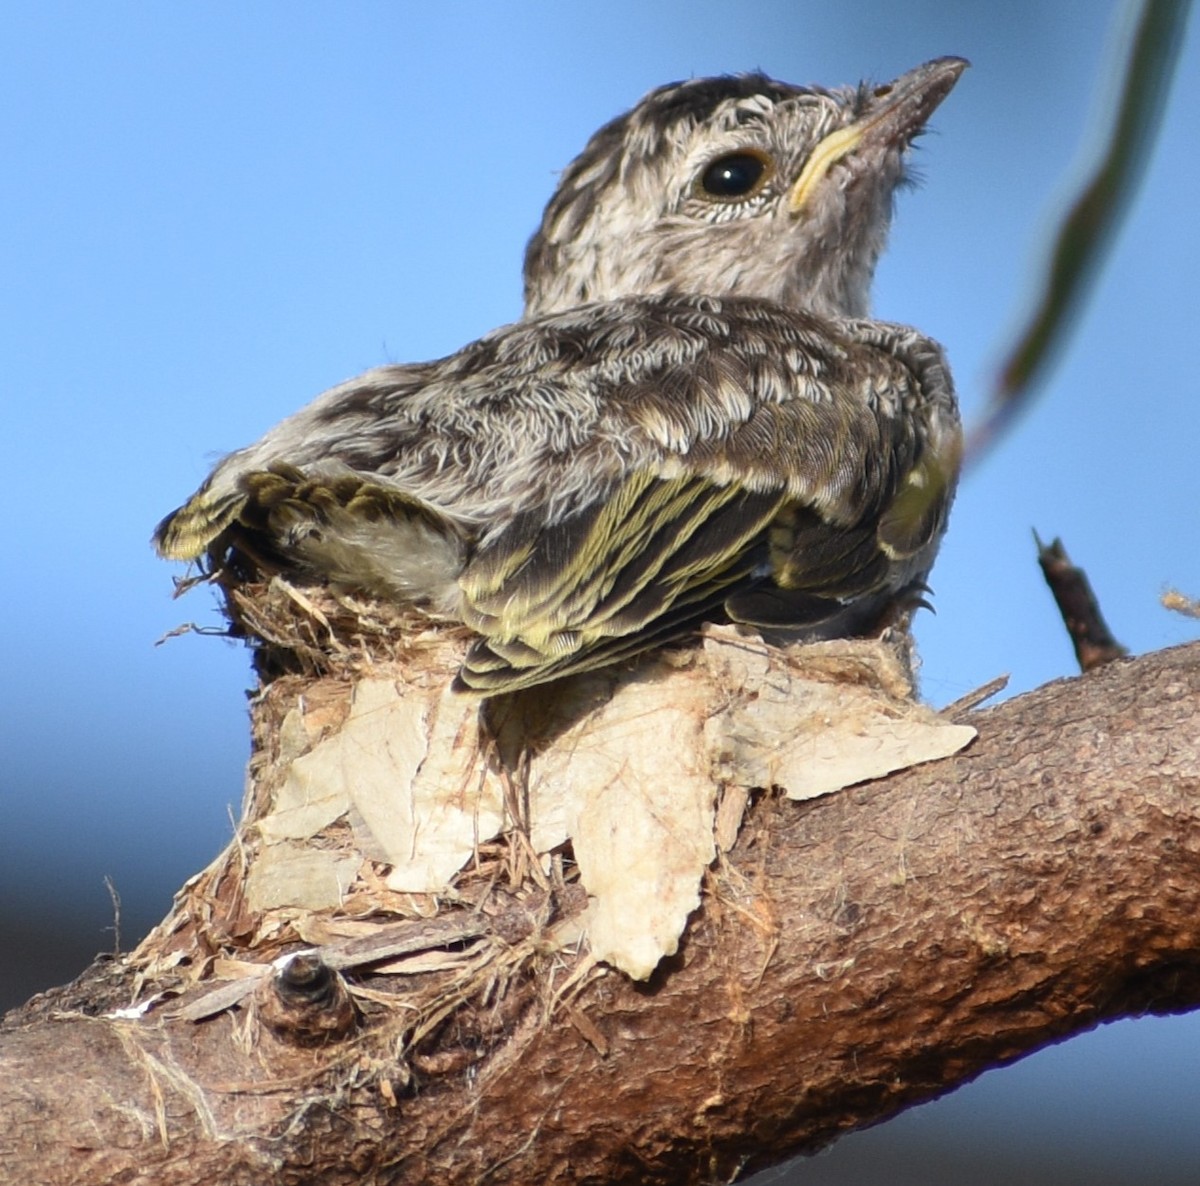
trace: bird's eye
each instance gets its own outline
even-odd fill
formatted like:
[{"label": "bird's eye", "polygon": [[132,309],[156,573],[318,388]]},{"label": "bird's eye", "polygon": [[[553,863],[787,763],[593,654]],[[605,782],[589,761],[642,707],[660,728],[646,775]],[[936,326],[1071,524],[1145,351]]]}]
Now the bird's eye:
[{"label": "bird's eye", "polygon": [[717,158],[708,164],[698,178],[697,189],[702,196],[726,201],[743,199],[755,195],[763,186],[772,173],[772,163],[768,157],[756,151],[743,150]]}]

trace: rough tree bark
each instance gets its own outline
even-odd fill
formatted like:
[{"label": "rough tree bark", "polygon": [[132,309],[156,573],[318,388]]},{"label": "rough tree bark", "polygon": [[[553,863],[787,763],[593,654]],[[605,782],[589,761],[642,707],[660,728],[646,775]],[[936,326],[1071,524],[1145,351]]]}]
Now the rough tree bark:
[{"label": "rough tree bark", "polygon": [[[169,1000],[136,1017],[111,1012],[174,983],[162,960],[113,959],[9,1015],[0,1035],[0,1160],[11,1180],[45,1183],[679,1183],[729,1180],[878,1121],[1049,1042],[1123,1015],[1187,1010],[1200,1002],[1200,644],[1127,660],[969,715],[979,738],[961,754],[803,804],[762,791],[753,797],[735,845],[715,863],[679,950],[645,984],[593,968],[549,938],[581,905],[570,880],[492,875],[485,908],[405,923],[409,937],[377,957],[424,951],[411,972],[412,1014],[342,946],[234,989],[234,1006],[189,1012]],[[173,927],[184,1000],[193,1001],[224,953],[194,923],[201,906],[222,912],[223,935],[238,934],[230,864],[218,879],[185,886],[189,915]],[[492,953],[486,977],[463,978],[478,942]],[[521,949],[526,958],[507,964],[495,953]]]}]

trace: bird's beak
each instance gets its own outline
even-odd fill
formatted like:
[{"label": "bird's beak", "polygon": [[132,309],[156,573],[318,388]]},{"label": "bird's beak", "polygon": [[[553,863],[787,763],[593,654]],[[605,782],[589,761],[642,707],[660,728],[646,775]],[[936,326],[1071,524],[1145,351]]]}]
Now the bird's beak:
[{"label": "bird's beak", "polygon": [[829,134],[812,151],[788,194],[788,211],[794,215],[802,209],[833,164],[862,145],[906,146],[922,128],[934,110],[949,93],[969,63],[959,57],[942,57],[926,63],[875,89],[870,109],[854,122]]}]

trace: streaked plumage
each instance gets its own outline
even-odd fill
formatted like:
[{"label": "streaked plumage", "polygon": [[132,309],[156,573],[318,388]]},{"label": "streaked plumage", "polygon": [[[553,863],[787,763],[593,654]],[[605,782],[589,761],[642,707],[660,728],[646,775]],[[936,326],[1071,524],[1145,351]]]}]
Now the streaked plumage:
[{"label": "streaked plumage", "polygon": [[[908,143],[962,71],[962,61],[945,59],[915,70],[887,88],[827,91],[790,87],[756,76],[685,83],[655,91],[628,115],[601,130],[566,174],[526,255],[527,320],[499,330],[437,363],[381,367],[332,390],[220,464],[193,499],[161,523],[154,536],[161,554],[186,560],[242,548],[305,576],[433,608],[478,632],[460,675],[461,685],[492,695],[621,659],[715,617],[827,635],[862,630],[928,573],[944,524],[958,464],[959,426],[951,382],[938,347],[911,329],[865,319],[867,292]],[[735,190],[750,181],[745,195],[705,195],[705,186]]]}]

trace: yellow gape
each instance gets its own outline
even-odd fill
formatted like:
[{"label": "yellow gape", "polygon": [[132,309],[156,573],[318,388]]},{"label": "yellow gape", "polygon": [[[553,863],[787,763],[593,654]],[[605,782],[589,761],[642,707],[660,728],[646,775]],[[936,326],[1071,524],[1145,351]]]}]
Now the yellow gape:
[{"label": "yellow gape", "polygon": [[824,138],[810,154],[799,176],[789,191],[787,202],[789,213],[795,214],[801,211],[811,195],[820,184],[829,168],[858,145],[871,125],[871,121],[862,121],[837,130]]}]

